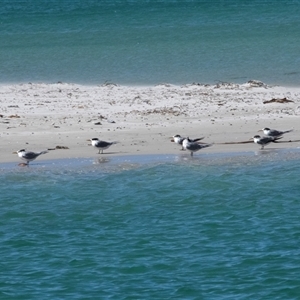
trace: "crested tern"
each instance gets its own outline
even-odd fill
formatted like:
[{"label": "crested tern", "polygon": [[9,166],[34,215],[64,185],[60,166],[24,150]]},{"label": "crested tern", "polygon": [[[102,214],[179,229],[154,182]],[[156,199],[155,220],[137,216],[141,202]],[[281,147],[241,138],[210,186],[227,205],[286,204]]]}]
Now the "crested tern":
[{"label": "crested tern", "polygon": [[258,135],[256,135],[250,139],[253,139],[254,143],[259,144],[257,145],[261,145],[261,149],[264,149],[265,146],[272,142],[276,143],[277,140],[281,138],[282,137],[267,137],[269,136],[262,137]]},{"label": "crested tern", "polygon": [[[172,137],[175,143],[176,143],[182,146],[182,147],[181,151],[182,150],[185,150],[183,146],[182,145],[184,140],[186,139],[185,137],[183,137],[178,134],[176,135],[175,135]],[[196,142],[201,140],[205,137],[201,137],[201,138],[192,139],[187,138],[191,142]]]},{"label": "crested tern", "polygon": [[268,128],[265,128],[259,131],[263,131],[264,134],[269,137],[281,137],[283,134],[288,133],[294,130],[292,129],[284,131],[277,130]]},{"label": "crested tern", "polygon": [[28,166],[29,162],[34,160],[39,156],[43,154],[45,154],[49,152],[47,151],[35,152],[31,151],[27,151],[24,149],[22,149],[16,152],[21,159],[25,161]]},{"label": "crested tern", "polygon": [[193,156],[193,153],[202,149],[208,147],[212,146],[212,144],[198,144],[197,142],[193,142],[188,139],[190,138],[185,138],[182,144],[183,148],[191,152],[191,156]]},{"label": "crested tern", "polygon": [[93,138],[88,141],[91,141],[92,146],[93,146],[99,149],[98,155],[99,153],[103,154],[103,150],[107,149],[112,145],[118,143],[115,141],[111,142],[107,142],[102,140],[100,140],[97,138]]}]

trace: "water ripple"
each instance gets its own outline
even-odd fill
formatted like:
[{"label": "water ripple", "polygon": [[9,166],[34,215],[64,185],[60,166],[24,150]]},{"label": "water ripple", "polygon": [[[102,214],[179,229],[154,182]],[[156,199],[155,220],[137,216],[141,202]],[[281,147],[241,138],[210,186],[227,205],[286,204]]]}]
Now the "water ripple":
[{"label": "water ripple", "polygon": [[107,298],[130,299],[197,299],[201,298],[216,299],[271,299],[282,299],[295,298],[300,283],[297,276],[300,267],[299,252],[300,232],[298,195],[300,191],[299,178],[299,159],[289,159],[282,162],[260,158],[244,165],[245,159],[214,160],[198,160],[178,162],[159,162],[134,165],[134,168],[119,168],[119,163],[103,171],[94,166],[80,169],[44,169],[16,170],[2,173],[1,188],[0,237],[1,243],[0,284],[3,297],[16,299],[49,297],[57,299],[68,297],[83,299]]}]

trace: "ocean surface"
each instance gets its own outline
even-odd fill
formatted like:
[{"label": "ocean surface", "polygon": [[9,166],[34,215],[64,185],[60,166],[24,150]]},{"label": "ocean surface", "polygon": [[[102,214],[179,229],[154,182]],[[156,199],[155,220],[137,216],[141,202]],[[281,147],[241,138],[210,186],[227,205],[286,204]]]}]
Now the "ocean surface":
[{"label": "ocean surface", "polygon": [[300,45],[299,41],[300,29],[300,0],[133,0],[1,0],[0,11],[0,83],[41,82],[61,82],[88,84],[103,84],[108,82],[125,85],[150,85],[162,83],[182,84],[189,83],[215,83],[219,81],[241,83],[254,79],[270,84],[297,86],[300,82]]},{"label": "ocean surface", "polygon": [[[297,149],[290,152],[283,150],[252,153],[217,155],[197,155],[120,157],[106,156],[100,160],[91,159],[52,161],[37,160],[28,167],[21,167],[14,163],[0,165],[0,299],[26,300],[55,299],[219,299],[300,299],[300,217],[300,155]],[[202,83],[215,83],[219,81],[242,83],[252,79],[260,80],[268,84],[300,86],[300,0],[220,0],[216,1],[200,0],[72,0],[0,0],[0,84],[28,82],[98,84],[113,83],[125,85],[152,85],[162,83],[182,84],[195,82]]]},{"label": "ocean surface", "polygon": [[300,289],[300,200],[300,154],[298,150],[291,152],[279,150],[244,154],[211,155],[179,156],[107,157],[101,160],[87,159],[72,161],[34,161],[30,167],[19,167],[15,164],[1,164],[0,169],[1,208],[0,213],[0,299],[216,299],[299,299]]}]

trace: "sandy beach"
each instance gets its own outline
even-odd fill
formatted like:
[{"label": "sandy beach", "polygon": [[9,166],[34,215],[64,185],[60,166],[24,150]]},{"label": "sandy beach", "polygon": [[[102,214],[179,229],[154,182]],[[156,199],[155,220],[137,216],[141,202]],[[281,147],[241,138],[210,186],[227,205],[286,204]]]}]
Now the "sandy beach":
[{"label": "sandy beach", "polygon": [[14,152],[23,148],[34,151],[49,150],[47,154],[38,159],[82,158],[95,157],[101,155],[87,140],[93,138],[109,141],[116,141],[119,143],[104,151],[104,155],[111,155],[176,154],[180,153],[180,146],[171,142],[171,137],[176,134],[193,138],[204,137],[203,143],[215,143],[212,147],[206,148],[194,154],[229,152],[257,151],[260,147],[249,140],[262,128],[267,127],[282,130],[294,129],[291,133],[286,134],[279,143],[267,145],[266,149],[283,148],[300,148],[300,133],[298,127],[300,115],[300,88],[291,87],[269,86],[259,81],[251,81],[244,84],[221,83],[213,85],[192,84],[180,86],[162,84],[155,86],[139,87],[121,86],[110,83],[97,86],[92,86],[62,83],[49,84],[37,83],[2,85],[0,89],[0,97],[1,155],[0,162],[21,162]]}]

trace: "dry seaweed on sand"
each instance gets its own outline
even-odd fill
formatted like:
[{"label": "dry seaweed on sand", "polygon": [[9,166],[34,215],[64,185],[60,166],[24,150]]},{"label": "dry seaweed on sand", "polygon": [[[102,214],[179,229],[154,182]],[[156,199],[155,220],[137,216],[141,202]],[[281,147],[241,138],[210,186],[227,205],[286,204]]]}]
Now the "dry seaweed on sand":
[{"label": "dry seaweed on sand", "polygon": [[66,146],[62,146],[58,145],[56,147],[52,148],[48,148],[48,150],[52,150],[63,149],[68,149],[70,148]]},{"label": "dry seaweed on sand", "polygon": [[276,103],[290,103],[290,102],[294,103],[294,101],[290,100],[289,101],[286,97],[284,98],[279,99],[281,98],[279,98],[275,99],[277,98],[270,99],[272,100],[263,101],[263,104]]}]

